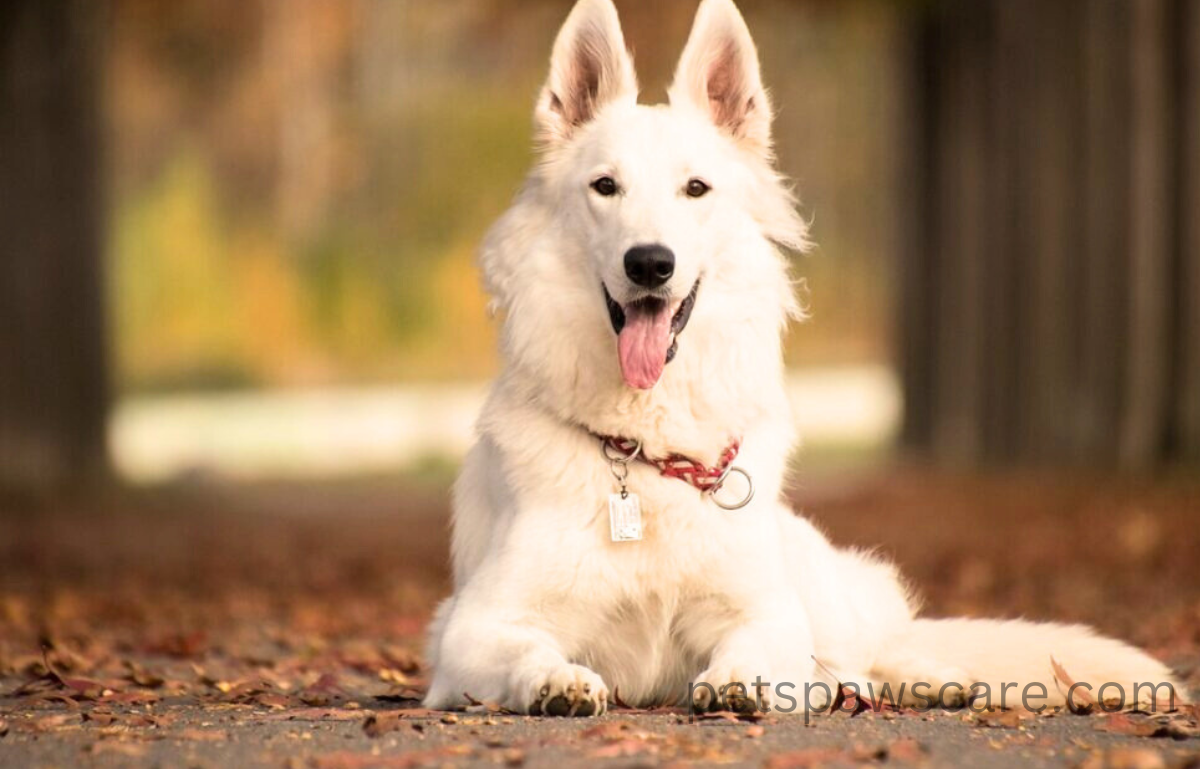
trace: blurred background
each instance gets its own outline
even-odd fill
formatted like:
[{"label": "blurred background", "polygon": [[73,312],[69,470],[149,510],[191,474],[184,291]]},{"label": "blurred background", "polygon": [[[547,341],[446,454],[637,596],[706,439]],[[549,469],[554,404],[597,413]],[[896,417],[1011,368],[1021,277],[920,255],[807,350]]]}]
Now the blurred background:
[{"label": "blurred background", "polygon": [[[109,614],[27,598],[54,585],[101,585],[144,604],[151,585],[214,586],[225,619],[255,615],[241,603],[256,584],[312,624],[302,601],[327,600],[333,614],[411,640],[444,581],[446,494],[497,357],[473,256],[484,229],[508,204],[532,159],[530,111],[569,0],[176,0],[15,0],[0,7],[0,501],[0,584],[9,586],[7,616],[38,627]],[[1196,577],[1200,430],[1200,3],[1195,0],[976,0],[742,0],[776,104],[779,165],[795,182],[818,249],[794,260],[812,318],[788,336],[789,384],[805,444],[797,458],[797,501],[843,542],[884,543],[941,611],[1010,612],[1088,620],[1175,654],[1200,642]],[[647,102],[661,99],[695,11],[695,2],[617,0]],[[1123,618],[1118,606],[1162,615],[1157,634]],[[211,614],[171,614],[174,626],[213,626]],[[1119,588],[1100,588],[1115,565],[1127,576]]]},{"label": "blurred background", "polygon": [[[465,449],[484,383],[496,370],[495,327],[486,315],[473,253],[486,226],[507,206],[531,161],[531,103],[545,75],[550,44],[569,2],[238,2],[170,3],[123,1],[12,19],[12,87],[29,140],[47,141],[39,119],[62,131],[88,132],[88,151],[75,164],[47,145],[62,180],[46,183],[47,206],[69,190],[89,196],[89,233],[61,232],[95,266],[87,267],[87,359],[76,388],[96,388],[88,430],[104,430],[108,463],[122,481],[153,484],[188,477],[300,477],[386,473],[453,464]],[[777,132],[781,164],[796,180],[822,249],[795,268],[807,280],[814,321],[790,337],[798,400],[814,450],[875,454],[895,437],[900,414],[895,364],[896,255],[902,186],[899,181],[903,39],[899,9],[876,1],[846,4],[784,3],[748,5],[781,112]],[[627,4],[622,10],[648,100],[661,99],[695,10],[682,3]],[[81,437],[16,427],[4,430],[25,473],[63,477],[104,460],[73,457]],[[83,324],[58,312],[76,301],[45,283],[15,299],[42,307],[48,322]],[[60,78],[76,92],[34,90],[37,78]],[[20,216],[32,239],[44,241],[49,225]],[[16,259],[49,267],[41,254],[24,249]],[[44,404],[45,388],[29,377],[30,398]],[[41,377],[58,380],[60,361],[48,361]],[[78,157],[81,136],[61,137]],[[49,168],[29,166],[26,174],[45,179]],[[19,46],[42,46],[40,62]],[[80,58],[65,62],[63,42]],[[10,141],[14,153],[37,151]]]},{"label": "blurred background", "polygon": [[[156,2],[116,0],[99,4],[14,5],[5,12],[5,362],[10,371],[0,401],[4,486],[53,488],[99,472],[136,485],[192,478],[341,477],[453,466],[470,439],[471,416],[496,365],[495,336],[474,265],[474,250],[486,226],[506,207],[530,162],[530,103],[546,72],[546,50],[569,2]],[[776,132],[780,166],[796,182],[819,249],[795,263],[813,319],[788,337],[794,394],[809,464],[877,462],[902,444],[961,466],[998,459],[1145,467],[1195,455],[1200,444],[1196,117],[1194,2],[978,4],[970,9],[870,0],[791,2],[745,2],[779,111]],[[692,18],[691,3],[628,3],[621,9],[648,101],[660,100]]]}]

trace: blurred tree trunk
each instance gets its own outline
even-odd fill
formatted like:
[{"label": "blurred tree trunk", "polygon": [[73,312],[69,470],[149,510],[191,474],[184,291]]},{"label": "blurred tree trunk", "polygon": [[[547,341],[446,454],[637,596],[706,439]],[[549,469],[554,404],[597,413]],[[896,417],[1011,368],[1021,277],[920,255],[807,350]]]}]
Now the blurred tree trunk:
[{"label": "blurred tree trunk", "polygon": [[914,128],[907,153],[914,199],[902,275],[902,349],[907,405],[906,442],[950,462],[1049,461],[1145,466],[1200,455],[1200,108],[1200,0],[1059,0],[980,0],[970,3],[946,1],[923,5],[914,28],[912,66]]},{"label": "blurred tree trunk", "polygon": [[11,0],[0,6],[0,283],[0,493],[52,493],[101,477],[105,471],[105,424],[107,401],[102,269],[102,204],[101,181],[99,4],[84,0]]}]

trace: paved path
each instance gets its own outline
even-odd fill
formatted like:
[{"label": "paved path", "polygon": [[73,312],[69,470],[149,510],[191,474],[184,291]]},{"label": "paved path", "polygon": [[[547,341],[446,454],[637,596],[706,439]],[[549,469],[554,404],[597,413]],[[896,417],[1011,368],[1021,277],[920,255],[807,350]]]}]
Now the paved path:
[{"label": "paved path", "polygon": [[[334,486],[193,486],[89,500],[73,506],[0,510],[0,767],[77,766],[255,766],[324,768],[447,766],[639,766],[748,765],[776,769],[822,766],[1028,766],[1141,769],[1200,766],[1194,716],[1189,710],[1163,723],[1142,716],[1124,720],[1066,714],[1020,720],[1009,714],[985,719],[959,714],[874,713],[816,718],[778,717],[753,723],[717,718],[691,723],[683,715],[622,712],[587,721],[412,712],[428,673],[420,659],[422,633],[432,605],[446,590],[445,490],[377,481]],[[929,612],[1085,621],[1142,646],[1173,665],[1195,690],[1200,677],[1200,492],[1194,480],[1119,481],[1100,477],[1063,478],[1060,474],[989,476],[945,475],[909,468],[851,482],[806,478],[797,500],[840,544],[882,544],[926,598]]]},{"label": "paved path", "polygon": [[[1066,715],[1027,721],[1014,728],[980,726],[973,717],[954,714],[884,718],[877,714],[815,718],[808,726],[802,718],[789,717],[754,724],[716,719],[690,723],[685,716],[613,714],[586,720],[520,718],[476,713],[395,719],[396,711],[383,710],[371,720],[362,710],[341,708],[255,709],[250,707],[200,708],[159,703],[152,715],[82,716],[78,713],[42,713],[30,719],[9,716],[7,737],[0,738],[0,765],[15,767],[101,765],[221,767],[246,766],[348,769],[356,767],[479,766],[578,767],[595,766],[763,766],[769,769],[881,765],[943,767],[1121,767],[1125,769],[1200,766],[1200,739],[1134,737],[1102,731],[1103,719]],[[170,725],[152,726],[153,718]]]}]

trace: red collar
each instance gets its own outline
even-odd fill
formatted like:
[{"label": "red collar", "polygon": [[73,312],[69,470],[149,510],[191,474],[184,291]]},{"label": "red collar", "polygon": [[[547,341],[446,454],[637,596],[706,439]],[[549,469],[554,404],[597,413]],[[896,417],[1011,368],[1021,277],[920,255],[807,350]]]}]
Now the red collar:
[{"label": "red collar", "polygon": [[733,467],[732,463],[739,453],[740,439],[735,439],[721,454],[716,465],[710,467],[683,455],[673,454],[661,459],[651,458],[641,451],[639,442],[628,438],[601,436],[604,442],[605,454],[611,458],[622,458],[626,461],[636,459],[657,468],[662,476],[684,480],[703,492],[709,492],[719,488]]}]

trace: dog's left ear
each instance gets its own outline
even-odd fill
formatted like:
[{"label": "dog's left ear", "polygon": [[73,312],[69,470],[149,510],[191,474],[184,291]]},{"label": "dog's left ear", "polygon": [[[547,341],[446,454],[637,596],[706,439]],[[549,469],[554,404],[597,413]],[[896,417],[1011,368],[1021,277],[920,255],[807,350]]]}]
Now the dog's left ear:
[{"label": "dog's left ear", "polygon": [[720,128],[741,144],[764,155],[770,152],[771,106],[761,80],[757,51],[744,20],[732,0],[702,0],[668,94],[672,105],[686,105],[701,110]]}]

